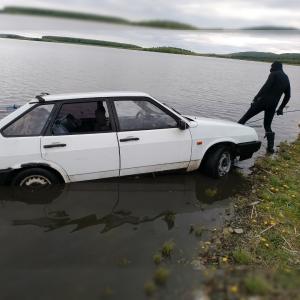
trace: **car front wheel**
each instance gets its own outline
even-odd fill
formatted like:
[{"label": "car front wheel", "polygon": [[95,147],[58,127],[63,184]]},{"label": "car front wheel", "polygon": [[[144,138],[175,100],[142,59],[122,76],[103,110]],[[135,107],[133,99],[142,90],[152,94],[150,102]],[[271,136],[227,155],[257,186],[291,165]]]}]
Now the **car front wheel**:
[{"label": "car front wheel", "polygon": [[42,189],[54,184],[58,184],[59,180],[57,176],[53,173],[45,169],[39,168],[31,168],[29,169],[25,169],[16,174],[11,183],[13,187],[14,186],[15,186],[27,189]]},{"label": "car front wheel", "polygon": [[232,168],[232,162],[233,158],[229,147],[221,146],[209,153],[205,159],[203,167],[205,172],[210,176],[216,178],[221,178],[229,174]]}]

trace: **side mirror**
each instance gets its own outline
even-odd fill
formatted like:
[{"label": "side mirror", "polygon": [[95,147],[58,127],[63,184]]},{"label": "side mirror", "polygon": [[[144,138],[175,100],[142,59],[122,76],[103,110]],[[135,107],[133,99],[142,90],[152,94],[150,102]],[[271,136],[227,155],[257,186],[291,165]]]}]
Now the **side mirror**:
[{"label": "side mirror", "polygon": [[189,127],[188,124],[184,121],[180,119],[178,122],[178,128],[181,130],[185,130]]}]

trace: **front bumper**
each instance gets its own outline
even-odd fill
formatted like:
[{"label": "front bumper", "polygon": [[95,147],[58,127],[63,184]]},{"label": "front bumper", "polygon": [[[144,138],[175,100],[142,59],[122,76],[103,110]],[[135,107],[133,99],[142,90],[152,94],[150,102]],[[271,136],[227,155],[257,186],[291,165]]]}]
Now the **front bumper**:
[{"label": "front bumper", "polygon": [[11,175],[13,170],[11,169],[3,169],[5,170],[0,170],[0,185],[3,185],[7,183]]},{"label": "front bumper", "polygon": [[249,142],[237,144],[236,151],[236,156],[239,156],[239,159],[240,161],[248,159],[252,157],[254,153],[258,151],[259,150],[261,146],[261,142],[259,141],[251,141],[253,142]]}]

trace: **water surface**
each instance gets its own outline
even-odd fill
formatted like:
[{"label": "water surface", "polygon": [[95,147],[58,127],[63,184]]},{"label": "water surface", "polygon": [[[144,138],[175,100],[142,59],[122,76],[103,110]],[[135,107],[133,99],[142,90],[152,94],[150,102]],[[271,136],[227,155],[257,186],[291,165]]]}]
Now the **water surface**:
[{"label": "water surface", "polygon": [[[201,57],[185,56],[124,50],[98,47],[36,42],[8,40],[0,40],[1,69],[0,92],[0,106],[16,103],[24,103],[41,92],[57,93],[74,92],[109,91],[141,91],[151,94],[159,100],[173,106],[184,114],[226,119],[237,121],[249,106],[252,100],[269,75],[270,64],[265,63]],[[298,125],[300,118],[300,112],[275,118],[273,128],[277,135],[275,141],[291,140],[295,138],[298,132]],[[285,66],[286,71],[290,78],[292,89],[292,98],[289,104],[289,110],[295,110],[300,108],[300,68],[296,66]],[[263,128],[257,128],[262,140],[264,133]],[[261,121],[253,125],[262,125]],[[256,119],[263,117],[259,115]]]},{"label": "water surface", "polygon": [[[238,175],[233,174],[224,181],[212,180],[195,173],[193,175],[177,174],[132,178],[73,184],[55,189],[51,193],[39,195],[11,189],[0,189],[0,238],[1,242],[0,259],[1,299],[106,299],[109,290],[113,293],[107,299],[145,299],[144,286],[146,281],[151,280],[157,267],[153,261],[153,255],[159,252],[166,241],[173,240],[176,244],[173,256],[162,264],[172,272],[166,287],[158,290],[158,299],[194,299],[193,293],[200,285],[202,278],[199,270],[194,270],[191,263],[197,256],[200,241],[206,241],[214,230],[232,215],[232,208],[230,198],[248,186],[247,181]],[[204,229],[201,237],[190,232],[191,225]]]},{"label": "water surface", "polygon": [[43,35],[54,35],[76,37],[96,39],[135,44],[145,47],[170,46],[182,48],[202,53],[227,53],[245,51],[257,51],[281,53],[290,52],[300,52],[300,30],[249,30],[245,31],[235,30],[168,30],[131,26],[117,25],[88,21],[68,20],[57,18],[7,15],[0,15],[0,33],[8,33],[17,34],[34,37],[40,37]]},{"label": "water surface", "polygon": [[[64,186],[45,195],[27,194],[9,188],[0,190],[0,239],[1,243],[0,256],[1,299],[105,299],[110,295],[109,299],[144,299],[143,283],[152,278],[156,268],[152,256],[160,250],[164,242],[172,239],[176,244],[174,255],[163,264],[172,271],[166,287],[158,290],[156,299],[195,299],[193,292],[198,288],[203,278],[200,271],[194,269],[191,263],[197,256],[199,241],[207,241],[212,231],[231,217],[233,209],[231,202],[235,195],[249,189],[247,180],[235,173],[223,181],[212,180],[196,172],[191,174],[164,174],[81,183]],[[55,93],[124,90],[136,90],[146,92],[187,114],[234,120],[238,120],[268,76],[269,64],[243,61],[142,52],[97,47],[8,40],[0,40],[0,106],[4,107],[15,103],[22,104],[41,92]],[[276,117],[273,128],[276,132],[276,142],[294,139],[298,133],[299,113],[291,113],[282,117]],[[300,67],[286,66],[286,72],[290,76],[292,87],[292,98],[289,110],[300,109]],[[190,230],[192,224],[203,227],[203,236],[197,237]],[[239,165],[247,170],[254,160]],[[257,129],[262,140],[264,133],[262,127]],[[264,153],[265,143],[260,153]]]}]

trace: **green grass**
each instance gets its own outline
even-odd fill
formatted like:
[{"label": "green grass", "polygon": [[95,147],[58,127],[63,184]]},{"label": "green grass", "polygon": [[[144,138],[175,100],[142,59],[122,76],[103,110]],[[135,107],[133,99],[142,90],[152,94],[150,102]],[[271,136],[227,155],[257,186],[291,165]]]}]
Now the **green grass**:
[{"label": "green grass", "polygon": [[160,267],[155,271],[153,279],[155,283],[159,286],[164,286],[167,282],[168,279],[170,275],[170,271],[166,268],[164,267]]},{"label": "green grass", "polygon": [[159,265],[163,260],[163,258],[161,254],[159,253],[155,253],[157,254],[154,254],[153,258],[153,262],[157,265]]},{"label": "green grass", "polygon": [[252,228],[253,236],[258,236],[260,239],[253,251],[259,254],[266,264],[274,264],[283,266],[294,265],[300,266],[300,240],[299,238],[300,224],[300,137],[296,142],[290,145],[285,143],[281,144],[280,151],[276,159],[272,159],[271,157],[259,160],[256,165],[257,173],[256,179],[260,184],[256,196],[263,201],[257,207],[258,216],[256,219]]},{"label": "green grass", "polygon": [[[211,296],[216,295],[216,290],[221,282],[225,287],[223,291],[225,300],[228,292],[233,293],[241,299],[246,299],[250,295],[258,295],[264,297],[260,299],[300,299],[300,176],[300,135],[294,143],[282,143],[276,155],[263,157],[257,160],[250,179],[252,186],[249,192],[244,193],[236,198],[234,203],[235,209],[235,216],[230,221],[230,226],[234,228],[243,228],[244,233],[240,235],[233,234],[223,229],[213,237],[207,248],[200,252],[199,256],[205,258],[204,262],[209,262],[208,266],[217,266],[223,270],[224,275],[216,281],[206,282],[210,286]],[[212,242],[217,238],[222,241],[221,247],[217,247]],[[221,259],[226,257],[226,263]]]},{"label": "green grass", "polygon": [[156,292],[157,288],[154,282],[152,281],[147,281],[144,286],[144,290],[146,295],[150,297],[153,296],[154,293]]},{"label": "green grass", "polygon": [[[240,196],[236,204],[238,217],[236,219],[238,223],[233,225],[248,229],[245,233],[239,236],[227,235],[224,247],[229,244],[229,250],[234,244],[234,249],[226,255],[232,256],[232,261],[238,264],[252,264],[263,265],[273,269],[280,269],[290,267],[300,266],[300,171],[300,136],[293,144],[282,143],[277,156],[269,156],[258,159],[255,165],[254,174],[252,178],[254,191],[245,196]],[[258,202],[254,208],[248,204]]]},{"label": "green grass", "polygon": [[171,257],[172,254],[174,250],[175,246],[175,242],[173,240],[169,240],[171,241],[168,241],[164,243],[162,248],[161,251],[162,256],[166,258]]},{"label": "green grass", "polygon": [[236,249],[238,250],[234,250],[232,254],[233,257],[235,262],[242,265],[248,265],[252,263],[254,259],[253,258],[251,254],[248,250],[244,249]]},{"label": "green grass", "polygon": [[248,294],[253,295],[259,295],[263,296],[270,292],[271,292],[272,289],[269,283],[263,276],[259,275],[248,275],[244,280],[244,284]]}]

